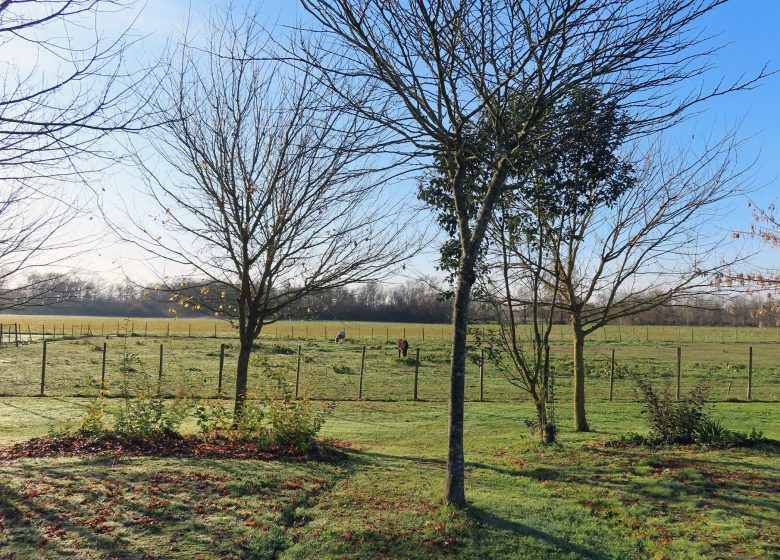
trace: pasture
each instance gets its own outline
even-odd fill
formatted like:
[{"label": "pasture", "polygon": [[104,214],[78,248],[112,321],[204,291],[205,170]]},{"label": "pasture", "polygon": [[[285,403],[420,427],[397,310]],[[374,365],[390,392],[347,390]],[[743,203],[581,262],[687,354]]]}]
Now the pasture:
[{"label": "pasture", "polygon": [[[534,416],[528,398],[489,364],[484,369],[480,403],[479,349],[470,351],[465,429],[468,511],[456,512],[439,505],[446,453],[448,326],[300,323],[269,326],[252,360],[250,390],[256,394],[278,392],[281,379],[292,392],[298,372],[299,394],[311,398],[316,408],[335,400],[320,435],[345,449],[342,459],[318,461],[151,457],[111,454],[5,460],[0,463],[0,558],[146,558],[150,559],[283,558],[596,558],[770,558],[780,556],[780,467],[776,451],[763,449],[611,448],[603,443],[630,431],[647,432],[630,376],[643,375],[658,383],[675,382],[677,347],[681,347],[683,391],[704,377],[712,381],[710,413],[731,429],[747,431],[754,427],[770,438],[780,439],[780,350],[775,330],[643,328],[610,327],[589,340],[587,390],[590,433],[573,433],[570,428],[569,346],[565,338],[554,347],[556,414],[561,431],[558,445],[540,448],[523,421]],[[232,393],[235,341],[226,325],[209,321],[127,320],[95,334],[99,319],[56,317],[47,331],[45,397],[40,397],[43,336],[35,338],[30,318],[31,335],[17,345],[5,335],[0,355],[0,444],[6,445],[51,432],[79,419],[100,389],[103,347],[106,343],[106,391],[115,398],[145,383],[159,383],[161,392],[216,403],[221,345],[225,345],[222,393]],[[749,346],[753,347],[753,402],[745,402]],[[411,347],[408,359],[398,358],[394,343],[405,331]],[[616,353],[614,402],[609,402],[608,378],[613,348]],[[336,345],[329,336],[345,325],[348,342]],[[418,402],[412,401],[415,370],[418,376]],[[25,324],[28,318],[3,318],[2,323]],[[109,412],[122,404],[120,399],[109,399]],[[78,332],[91,321],[91,337]],[[163,349],[162,379],[159,375],[160,345]],[[193,418],[184,427],[196,431]]]},{"label": "pasture", "polygon": [[[228,396],[234,392],[233,366],[237,352],[237,342],[228,323],[208,320],[175,321],[135,319],[124,320],[77,317],[5,317],[0,317],[6,332],[0,355],[0,396],[32,396],[40,394],[42,371],[42,343],[44,331],[47,344],[44,394],[54,396],[89,396],[99,394],[102,382],[110,395],[122,393],[143,382],[152,381],[168,394],[185,394],[203,398],[218,396],[220,362],[224,363],[221,390]],[[319,400],[413,400],[416,370],[418,400],[441,401],[447,400],[450,326],[365,323],[288,322],[265,327],[250,367],[250,390],[265,392],[276,390],[277,379],[283,379],[292,389],[298,377],[299,395]],[[678,347],[681,353],[681,385],[684,390],[703,378],[711,380],[711,400],[746,399],[752,347],[752,401],[780,401],[780,343],[776,329],[730,328],[623,327],[611,326],[593,334],[586,343],[587,399],[597,402],[609,400],[609,377],[612,369],[611,354],[615,350],[613,400],[635,401],[633,375],[640,375],[659,383],[676,382]],[[466,393],[468,399],[495,401],[521,401],[528,398],[523,391],[507,381],[505,375],[486,362],[480,379],[480,348],[470,348]],[[558,399],[565,403],[570,395],[570,346],[567,326],[557,325],[551,352],[556,373],[555,388]],[[398,358],[396,339],[407,338],[411,347],[407,359]],[[7,326],[16,323],[24,334],[17,346]],[[341,327],[346,329],[348,341],[336,345],[332,338]],[[106,347],[105,372],[103,376],[103,343]]]}]

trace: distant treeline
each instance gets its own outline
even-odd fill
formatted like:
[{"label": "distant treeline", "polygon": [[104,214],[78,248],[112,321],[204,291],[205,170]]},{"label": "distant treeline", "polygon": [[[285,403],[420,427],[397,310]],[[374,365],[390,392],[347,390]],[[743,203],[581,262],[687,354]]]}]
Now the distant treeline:
[{"label": "distant treeline", "polygon": [[[31,276],[22,288],[5,291],[0,311],[36,315],[47,314],[126,317],[168,317],[175,313],[181,317],[203,317],[206,313],[172,304],[167,293],[129,283],[109,283],[93,279],[52,274]],[[375,282],[347,288],[341,288],[303,300],[290,310],[290,315],[283,318],[386,322],[445,323],[450,322],[451,304],[439,289],[421,281],[410,281],[404,284],[385,285]],[[772,327],[780,325],[780,311],[773,301],[755,294],[723,299],[705,296],[678,301],[673,305],[661,307],[621,320],[620,324],[631,325],[751,326]],[[472,318],[476,322],[490,321],[491,311],[475,301]],[[524,322],[530,319],[530,307],[521,308],[518,320]],[[556,322],[566,323],[566,314],[556,311]],[[30,302],[20,307],[14,307],[14,302]]]}]

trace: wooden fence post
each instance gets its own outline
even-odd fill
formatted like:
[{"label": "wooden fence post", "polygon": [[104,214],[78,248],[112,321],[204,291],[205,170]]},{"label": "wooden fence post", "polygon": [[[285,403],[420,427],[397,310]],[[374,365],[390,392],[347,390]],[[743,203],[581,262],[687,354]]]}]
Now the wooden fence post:
[{"label": "wooden fence post", "polygon": [[218,395],[222,395],[223,373],[224,361],[225,349],[225,345],[223,342],[220,346],[220,359],[219,363],[218,386]]},{"label": "wooden fence post", "polygon": [[3,337],[4,327],[3,323],[0,323],[0,348],[2,348],[3,341]]},{"label": "wooden fence post", "polygon": [[14,330],[15,344],[18,348],[19,344],[19,328],[17,323],[14,323]]},{"label": "wooden fence post", "polygon": [[46,371],[47,349],[47,341],[43,340],[42,363],[41,374],[40,395],[44,397],[45,391],[45,377]]},{"label": "wooden fence post", "polygon": [[214,338],[217,338],[217,325],[215,322],[214,329]]},{"label": "wooden fence post", "polygon": [[751,345],[749,348],[748,373],[747,398],[747,400],[752,400],[752,383],[753,361],[753,348]]},{"label": "wooden fence post", "polygon": [[677,369],[676,392],[676,400],[678,401],[680,400],[681,386],[681,347],[677,346]]},{"label": "wooden fence post", "polygon": [[359,389],[358,400],[362,400],[363,380],[365,366],[365,362],[366,346],[363,346],[362,351],[361,363],[359,383]]},{"label": "wooden fence post", "polygon": [[147,337],[148,329],[148,322],[145,323],[144,333],[144,337]]},{"label": "wooden fence post", "polygon": [[188,323],[188,337],[190,338],[192,337],[191,328],[191,323]]},{"label": "wooden fence post", "polygon": [[421,330],[422,332],[422,341],[425,341],[425,330],[423,326]]},{"label": "wooden fence post", "polygon": [[161,389],[161,384],[163,372],[163,344],[160,344],[159,352],[159,356],[158,379],[158,395]]},{"label": "wooden fence post", "polygon": [[480,402],[484,402],[484,349],[481,349],[480,352],[479,380],[480,384],[479,394],[479,398]]},{"label": "wooden fence post", "polygon": [[612,402],[614,393],[614,383],[615,361],[615,349],[613,348],[611,352],[611,364],[609,382],[609,401]]},{"label": "wooden fence post", "polygon": [[416,350],[416,356],[414,377],[413,394],[413,400],[418,402],[418,381],[420,358],[420,351],[419,346]]},{"label": "wooden fence post", "polygon": [[298,351],[296,371],[295,390],[295,398],[297,399],[299,395],[300,374],[302,353],[302,348],[300,344],[298,346]]},{"label": "wooden fence post", "polygon": [[101,383],[101,390],[105,390],[105,382],[106,362],[107,346],[106,342],[103,342],[102,355],[102,360]]}]

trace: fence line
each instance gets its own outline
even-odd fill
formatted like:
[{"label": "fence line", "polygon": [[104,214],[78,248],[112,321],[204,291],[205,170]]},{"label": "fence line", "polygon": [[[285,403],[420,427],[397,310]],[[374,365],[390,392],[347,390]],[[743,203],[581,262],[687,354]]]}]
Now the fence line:
[{"label": "fence line", "polygon": [[[407,366],[413,366],[414,372],[409,389],[408,398],[414,401],[419,401],[420,368],[422,363],[419,346],[417,346],[414,360],[404,359],[403,363]],[[363,345],[360,351],[360,367],[357,391],[357,400],[364,400],[365,376],[371,365],[369,355],[367,360],[367,346]],[[40,396],[46,395],[47,365],[51,359],[50,340],[43,339],[42,344],[40,379]],[[487,365],[484,348],[480,348],[479,357],[475,360],[478,367],[478,401],[485,401],[485,384]],[[754,360],[753,346],[750,345],[746,358],[746,401],[753,400],[753,382]],[[615,348],[611,348],[611,354],[609,360],[608,388],[609,402],[614,400],[615,391],[616,369],[618,362],[618,356]],[[304,377],[301,366],[304,354],[302,345],[298,343],[295,373],[295,386],[294,395],[298,399]],[[676,399],[680,400],[683,375],[683,347],[676,347]],[[219,347],[219,362],[216,395],[223,395],[223,374],[225,359],[225,352],[228,345],[221,343]],[[102,352],[100,386],[101,391],[106,390],[108,344],[104,341],[100,349]],[[158,391],[161,391],[164,375],[164,344],[160,344],[158,363]],[[725,400],[732,400],[731,395],[732,380],[728,380],[728,387]],[[385,356],[389,353],[390,348],[385,348]],[[493,375],[501,374],[493,370]],[[332,400],[352,400],[335,398]]]}]

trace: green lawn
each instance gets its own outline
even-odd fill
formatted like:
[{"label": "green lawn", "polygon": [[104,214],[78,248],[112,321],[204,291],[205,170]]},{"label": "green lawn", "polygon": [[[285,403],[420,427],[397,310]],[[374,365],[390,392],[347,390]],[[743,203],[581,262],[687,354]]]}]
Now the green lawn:
[{"label": "green lawn", "polygon": [[[756,450],[650,450],[606,448],[599,443],[629,430],[644,431],[637,404],[621,402],[591,404],[589,418],[596,432],[576,435],[569,430],[568,406],[559,405],[561,445],[542,449],[530,439],[523,420],[532,416],[527,403],[468,403],[466,426],[468,512],[454,512],[440,506],[445,454],[446,404],[439,402],[339,402],[325,424],[322,436],[350,442],[346,460],[338,462],[264,461],[100,456],[77,458],[21,459],[0,463],[0,558],[180,558],[184,559],[251,558],[770,558],[780,556],[780,462],[776,453]],[[49,398],[0,398],[0,441],[6,444],[39,434],[81,415],[87,399]],[[720,403],[709,407],[730,429],[762,428],[769,437],[780,438],[777,403]]]}]

